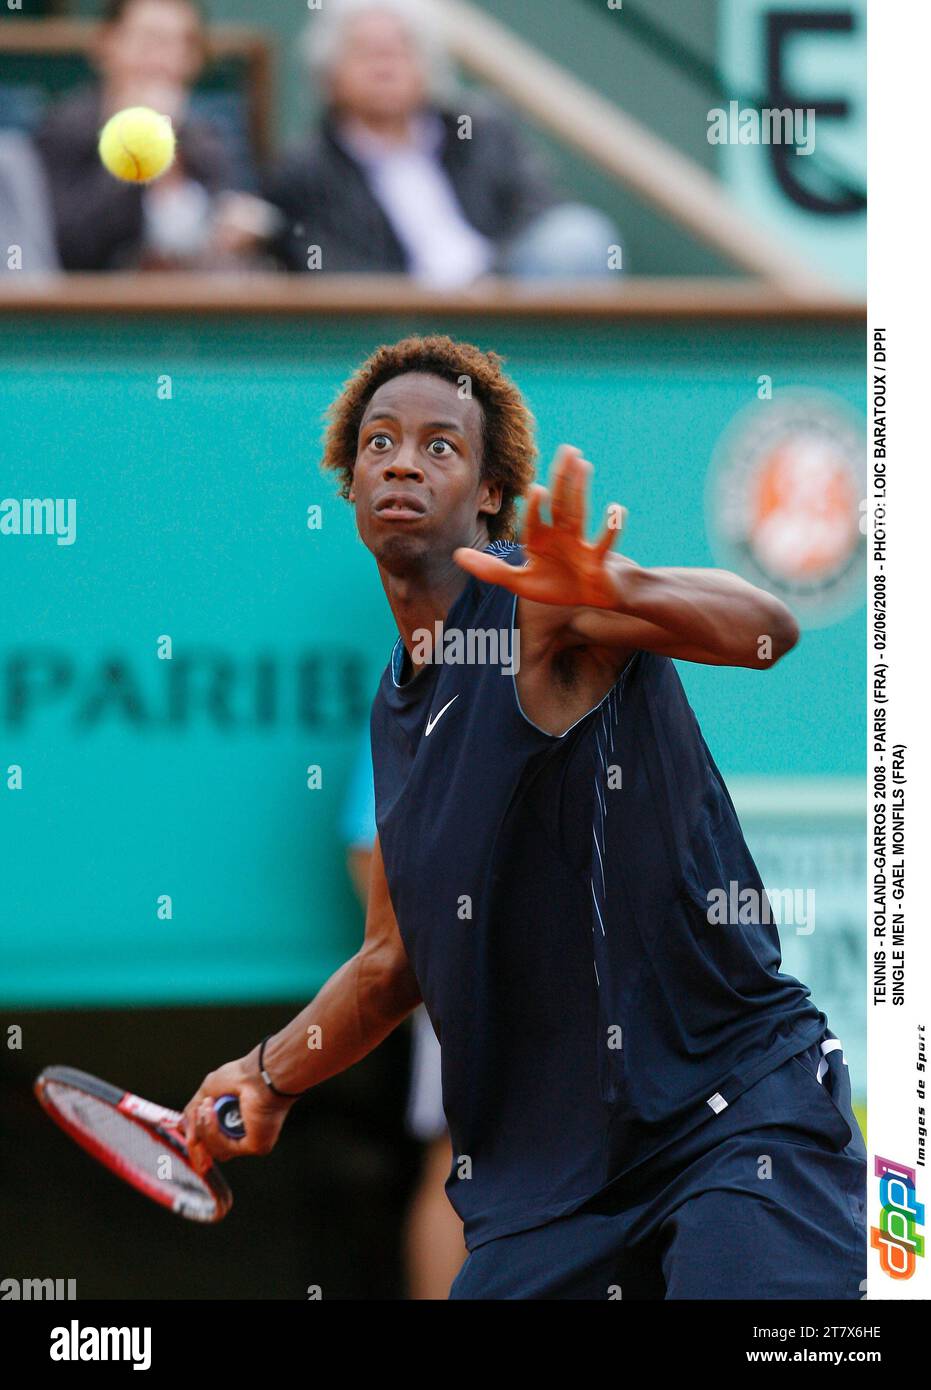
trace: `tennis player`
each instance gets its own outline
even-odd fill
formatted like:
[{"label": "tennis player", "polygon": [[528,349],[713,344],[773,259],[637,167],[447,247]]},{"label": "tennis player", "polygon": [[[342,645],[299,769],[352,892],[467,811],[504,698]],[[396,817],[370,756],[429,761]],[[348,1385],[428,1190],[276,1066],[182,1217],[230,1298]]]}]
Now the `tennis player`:
[{"label": "tennis player", "polygon": [[[297,1096],[372,1050],[423,999],[441,1045],[443,1097],[454,1151],[446,1192],[463,1221],[469,1254],[449,1293],[456,1299],[858,1299],[865,1274],[865,1158],[840,1043],[800,982],[780,972],[779,933],[729,796],[687,701],[673,660],[766,671],[796,644],[798,628],[784,604],[732,574],[712,569],[642,568],[615,548],[624,510],[614,506],[596,543],[586,540],[586,497],[592,468],[573,447],[558,450],[549,490],[530,490],[521,546],[513,542],[516,500],[532,486],[534,451],[531,416],[496,355],[440,336],[380,347],[349,382],[332,409],[323,466],[336,472],[377,566],[399,633],[371,710],[377,829],[364,944],[287,1027],[206,1077],[184,1112],[195,1162],[270,1152]],[[248,1136],[237,1144],[219,1132],[210,1098],[238,1092]]]}]

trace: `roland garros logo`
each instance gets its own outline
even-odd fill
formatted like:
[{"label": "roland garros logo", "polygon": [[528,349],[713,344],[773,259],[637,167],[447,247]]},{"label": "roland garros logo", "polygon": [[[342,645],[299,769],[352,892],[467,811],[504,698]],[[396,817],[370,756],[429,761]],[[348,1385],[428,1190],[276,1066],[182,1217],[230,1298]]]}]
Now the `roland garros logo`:
[{"label": "roland garros logo", "polygon": [[712,547],[720,563],[782,598],[793,610],[803,627],[822,627],[838,621],[855,611],[865,600],[866,537],[861,527],[861,500],[865,495],[865,421],[840,398],[823,391],[792,388],[776,391],[772,398],[756,401],[737,415],[715,449],[707,485],[706,516]]}]

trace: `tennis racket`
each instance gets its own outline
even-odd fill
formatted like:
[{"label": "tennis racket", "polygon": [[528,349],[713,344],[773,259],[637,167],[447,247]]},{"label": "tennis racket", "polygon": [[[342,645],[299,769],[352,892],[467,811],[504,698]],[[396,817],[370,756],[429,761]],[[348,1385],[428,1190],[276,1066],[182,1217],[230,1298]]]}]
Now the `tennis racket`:
[{"label": "tennis racket", "polygon": [[[109,1170],[154,1201],[189,1220],[215,1223],[224,1217],[232,1205],[232,1192],[216,1165],[199,1174],[191,1164],[181,1124],[182,1114],[151,1102],[82,1071],[63,1065],[45,1068],[34,1083],[34,1092],[46,1112],[70,1137]],[[236,1095],[224,1095],[213,1102],[221,1130],[231,1139],[242,1139],[245,1132]]]}]

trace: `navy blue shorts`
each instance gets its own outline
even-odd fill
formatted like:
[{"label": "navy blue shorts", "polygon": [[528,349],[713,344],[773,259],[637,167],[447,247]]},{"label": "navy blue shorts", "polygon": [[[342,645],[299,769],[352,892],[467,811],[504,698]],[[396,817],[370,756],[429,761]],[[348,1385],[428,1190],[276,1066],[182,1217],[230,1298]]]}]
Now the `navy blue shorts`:
[{"label": "navy blue shorts", "polygon": [[490,1240],[472,1250],[453,1284],[450,1299],[809,1299],[852,1300],[864,1297],[866,1273],[866,1152],[851,1106],[849,1078],[840,1045],[828,1031],[822,1041],[784,1063],[666,1153],[609,1186],[569,1215],[535,1228]]}]

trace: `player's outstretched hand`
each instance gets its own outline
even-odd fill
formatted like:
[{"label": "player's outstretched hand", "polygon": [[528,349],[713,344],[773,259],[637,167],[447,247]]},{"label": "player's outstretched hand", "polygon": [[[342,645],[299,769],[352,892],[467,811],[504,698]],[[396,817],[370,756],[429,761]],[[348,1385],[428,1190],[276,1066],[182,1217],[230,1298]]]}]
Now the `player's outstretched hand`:
[{"label": "player's outstretched hand", "polygon": [[[559,605],[617,608],[620,598],[608,552],[623,529],[627,511],[615,504],[608,508],[608,518],[602,534],[593,545],[585,540],[587,494],[592,466],[575,447],[564,445],[557,452],[552,469],[550,490],[536,484],[531,491],[520,539],[528,558],[527,564],[518,568],[484,552],[466,547],[455,550],[454,558],[461,567],[485,582],[497,584],[531,601]],[[550,502],[550,523],[541,517],[542,503]]]},{"label": "player's outstretched hand", "polygon": [[[274,1147],[293,1101],[273,1095],[258,1074],[257,1049],[246,1057],[226,1064],[207,1075],[183,1111],[183,1125],[186,1142],[194,1168],[202,1173],[213,1159],[224,1160],[244,1155],[266,1155]],[[240,1139],[230,1139],[220,1128],[212,1102],[227,1094],[238,1095],[245,1136]]]}]

